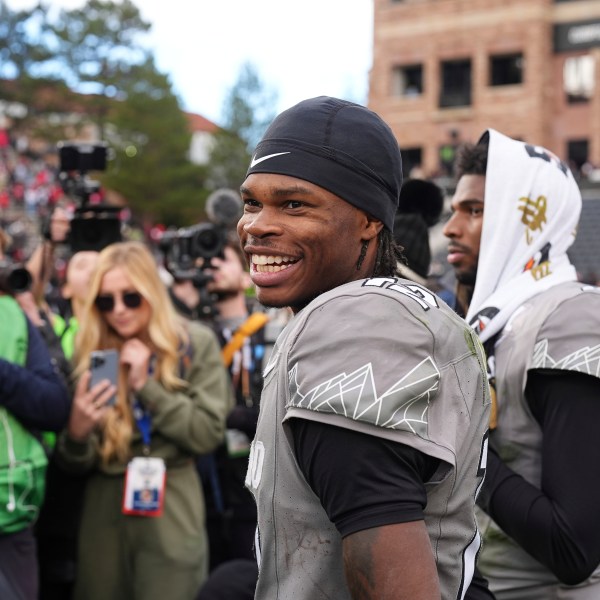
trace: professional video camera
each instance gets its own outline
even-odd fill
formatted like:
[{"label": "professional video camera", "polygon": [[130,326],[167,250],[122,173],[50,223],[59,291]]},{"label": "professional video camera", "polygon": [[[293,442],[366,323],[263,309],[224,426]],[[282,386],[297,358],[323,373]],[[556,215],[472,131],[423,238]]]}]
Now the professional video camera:
[{"label": "professional video camera", "polygon": [[211,258],[222,257],[227,240],[227,232],[237,221],[241,215],[243,206],[240,197],[235,191],[223,188],[215,191],[208,198],[206,204],[206,212],[211,222],[202,222],[190,227],[164,232],[159,241],[159,246],[165,258],[165,267],[178,280],[192,280],[198,287],[205,284],[211,279],[202,272],[211,267]]},{"label": "professional video camera", "polygon": [[121,225],[118,213],[121,208],[102,203],[96,204],[90,203],[90,197],[100,190],[100,184],[88,178],[87,171],[105,171],[108,153],[108,145],[104,142],[98,143],[76,142],[59,142],[58,146],[60,165],[60,180],[65,193],[77,199],[79,203],[71,223],[68,241],[73,253],[83,250],[100,250],[111,243],[121,241]]},{"label": "professional video camera", "polygon": [[221,227],[211,223],[200,223],[193,226],[163,233],[160,239],[159,246],[165,256],[166,262],[165,266],[176,279],[183,280],[190,279],[195,280],[199,269],[203,270],[209,267],[211,259],[222,255],[226,239],[226,231]]},{"label": "professional video camera", "polygon": [[207,198],[206,211],[211,222],[202,222],[193,226],[163,233],[158,244],[164,256],[164,265],[175,279],[192,281],[200,293],[200,309],[202,318],[211,319],[216,316],[215,297],[208,292],[206,286],[213,278],[206,270],[212,268],[211,260],[216,257],[223,257],[229,231],[241,215],[243,207],[240,197],[235,191],[223,188],[215,191]]},{"label": "professional video camera", "polygon": [[5,259],[0,259],[0,292],[12,295],[29,290],[32,284],[32,278],[28,270],[20,265],[11,262]]}]

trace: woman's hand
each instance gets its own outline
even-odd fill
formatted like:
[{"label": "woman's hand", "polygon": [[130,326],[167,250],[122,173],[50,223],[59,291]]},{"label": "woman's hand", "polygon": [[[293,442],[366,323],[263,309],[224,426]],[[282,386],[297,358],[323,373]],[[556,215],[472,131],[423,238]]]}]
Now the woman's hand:
[{"label": "woman's hand", "polygon": [[131,338],[124,343],[120,351],[120,362],[129,366],[128,385],[133,391],[139,391],[145,384],[148,378],[149,365],[152,354],[150,348],[137,338]]},{"label": "woman's hand", "polygon": [[108,407],[107,403],[116,392],[116,387],[107,380],[103,380],[88,390],[92,372],[86,371],[79,379],[76,388],[68,425],[68,436],[75,441],[85,441],[104,419]]}]

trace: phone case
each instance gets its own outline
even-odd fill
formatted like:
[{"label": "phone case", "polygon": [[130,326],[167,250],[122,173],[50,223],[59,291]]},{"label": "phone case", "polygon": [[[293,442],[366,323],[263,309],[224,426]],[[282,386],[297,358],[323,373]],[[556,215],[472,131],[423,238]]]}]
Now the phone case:
[{"label": "phone case", "polygon": [[[114,385],[117,386],[118,376],[118,352],[115,350],[105,350],[101,351],[93,351],[90,356],[90,368],[92,375],[89,388],[91,388],[102,380],[107,379]],[[113,405],[117,398],[114,396],[109,400],[108,405]]]}]

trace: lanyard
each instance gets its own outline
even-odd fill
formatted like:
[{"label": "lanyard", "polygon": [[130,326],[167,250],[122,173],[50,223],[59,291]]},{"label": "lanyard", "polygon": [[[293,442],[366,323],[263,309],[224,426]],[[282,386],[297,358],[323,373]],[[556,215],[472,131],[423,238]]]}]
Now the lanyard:
[{"label": "lanyard", "polygon": [[146,456],[150,454],[151,433],[152,423],[152,417],[149,411],[143,407],[136,397],[133,407],[133,415],[137,426],[142,436],[143,448],[143,454]]},{"label": "lanyard", "polygon": [[[141,403],[137,397],[135,397],[133,405],[133,416],[139,431],[141,433],[143,445],[143,454],[147,457],[150,453],[151,436],[152,422],[152,415]],[[150,361],[148,371],[150,377],[154,371],[155,358],[154,355]]]}]

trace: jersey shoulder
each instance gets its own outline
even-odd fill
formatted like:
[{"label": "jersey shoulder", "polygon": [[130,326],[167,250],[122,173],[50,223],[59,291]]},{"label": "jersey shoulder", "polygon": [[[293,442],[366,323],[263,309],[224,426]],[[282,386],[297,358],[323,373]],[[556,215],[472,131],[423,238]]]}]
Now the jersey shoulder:
[{"label": "jersey shoulder", "polygon": [[287,415],[323,421],[393,439],[398,432],[414,434],[424,439],[429,437],[429,407],[432,402],[447,405],[449,411],[453,410],[450,385],[442,386],[442,382],[455,376],[457,364],[469,361],[476,372],[480,371],[481,355],[473,334],[464,321],[453,315],[444,316],[447,306],[428,297],[429,291],[406,286],[395,281],[381,287],[381,280],[368,280],[345,285],[325,294],[298,314],[293,330],[287,338],[285,367],[288,380]]},{"label": "jersey shoulder", "polygon": [[294,334],[288,337],[292,346],[299,348],[300,344],[313,350],[308,341],[315,337],[321,343],[340,349],[331,358],[336,361],[346,347],[360,348],[366,352],[360,358],[385,356],[392,350],[392,357],[397,352],[418,353],[420,348],[426,354],[431,354],[439,336],[449,331],[462,337],[460,333],[464,327],[464,322],[427,288],[406,280],[391,277],[369,279],[352,282],[335,288],[321,295],[298,314],[294,326]]},{"label": "jersey shoulder", "polygon": [[578,371],[600,377],[600,288],[578,283],[576,293],[563,301],[546,317],[536,336],[532,368],[539,368]]}]

